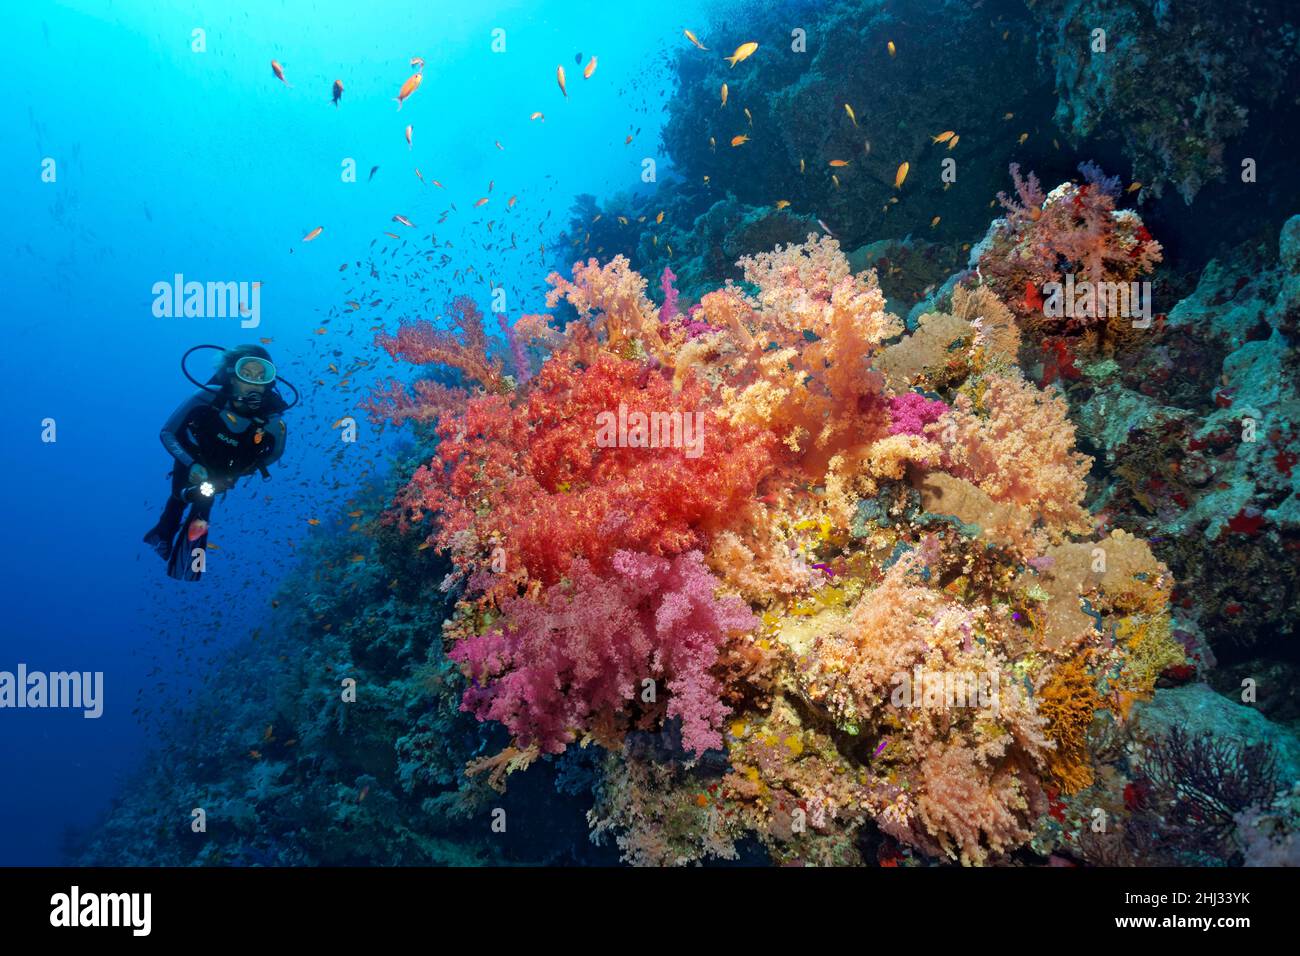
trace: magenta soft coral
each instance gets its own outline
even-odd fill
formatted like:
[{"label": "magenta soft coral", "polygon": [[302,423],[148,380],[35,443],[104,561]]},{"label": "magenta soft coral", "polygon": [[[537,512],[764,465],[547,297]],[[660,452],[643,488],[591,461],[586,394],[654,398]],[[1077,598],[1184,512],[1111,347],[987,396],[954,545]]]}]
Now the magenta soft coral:
[{"label": "magenta soft coral", "polygon": [[721,684],[711,672],[721,647],[731,635],[751,629],[757,621],[740,598],[714,596],[717,583],[698,552],[689,552],[670,559],[622,550],[615,555],[610,573],[598,575],[585,560],[575,561],[568,580],[547,589],[537,601],[518,598],[505,601],[503,619],[488,632],[460,640],[450,653],[472,683],[462,699],[462,709],[506,726],[518,746],[556,754],[584,733],[628,727],[633,708],[645,708],[644,681],[662,682],[667,692],[667,716],[680,719],[683,746],[696,754],[722,746],[721,725],[729,709],[721,701]]},{"label": "magenta soft coral", "polygon": [[949,406],[941,400],[932,400],[918,392],[910,391],[890,398],[890,411],[891,423],[889,427],[889,434],[901,434],[922,435],[926,425],[936,422],[948,411]]}]

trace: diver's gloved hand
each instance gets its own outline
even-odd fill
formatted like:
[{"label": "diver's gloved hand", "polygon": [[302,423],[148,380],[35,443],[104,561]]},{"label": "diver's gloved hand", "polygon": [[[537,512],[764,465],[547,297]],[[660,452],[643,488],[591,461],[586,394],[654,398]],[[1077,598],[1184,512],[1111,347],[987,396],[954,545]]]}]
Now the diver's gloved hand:
[{"label": "diver's gloved hand", "polygon": [[199,484],[210,479],[206,468],[199,464],[194,464],[189,470],[188,480],[190,484]]}]

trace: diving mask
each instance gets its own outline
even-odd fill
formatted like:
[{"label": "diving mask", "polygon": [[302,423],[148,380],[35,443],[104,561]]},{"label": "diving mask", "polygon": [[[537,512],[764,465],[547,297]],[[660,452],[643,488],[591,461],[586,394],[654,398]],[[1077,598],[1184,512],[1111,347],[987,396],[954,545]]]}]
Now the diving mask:
[{"label": "diving mask", "polygon": [[276,380],[276,370],[274,366],[269,360],[254,356],[246,356],[235,362],[234,373],[239,380],[249,384],[269,386]]}]

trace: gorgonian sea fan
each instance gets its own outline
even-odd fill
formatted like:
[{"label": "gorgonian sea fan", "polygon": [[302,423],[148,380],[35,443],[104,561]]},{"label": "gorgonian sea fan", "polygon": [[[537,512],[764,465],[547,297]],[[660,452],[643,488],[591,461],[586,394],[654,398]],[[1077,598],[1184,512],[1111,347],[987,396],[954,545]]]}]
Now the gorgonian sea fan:
[{"label": "gorgonian sea fan", "polygon": [[683,747],[698,754],[722,746],[721,725],[729,709],[721,701],[721,686],[711,670],[728,635],[749,630],[758,623],[741,598],[714,596],[718,584],[697,550],[669,558],[618,550],[607,573],[599,575],[585,559],[573,562],[567,582],[550,587],[536,600],[512,597],[503,603],[503,618],[486,633],[460,639],[449,654],[471,679],[461,709],[505,725],[518,745],[556,754],[587,731],[609,736],[624,730],[634,707],[653,717],[658,707],[644,705],[643,681],[662,682],[667,692],[666,716],[680,719]]}]

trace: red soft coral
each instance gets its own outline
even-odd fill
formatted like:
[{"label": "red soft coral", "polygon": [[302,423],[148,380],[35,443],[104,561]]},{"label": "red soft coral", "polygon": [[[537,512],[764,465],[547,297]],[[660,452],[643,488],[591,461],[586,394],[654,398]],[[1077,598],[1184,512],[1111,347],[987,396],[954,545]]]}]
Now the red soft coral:
[{"label": "red soft coral", "polygon": [[441,330],[426,320],[402,323],[394,337],[381,332],[375,342],[392,356],[416,364],[444,365],[457,369],[470,379],[482,384],[490,392],[503,390],[502,361],[488,356],[488,340],[484,327],[482,314],[469,296],[458,296],[447,307],[453,330]]},{"label": "red soft coral", "polygon": [[[442,512],[433,542],[453,552],[453,559],[465,570],[484,559],[492,541],[503,541],[507,565],[548,586],[558,581],[576,557],[585,557],[601,572],[614,552],[623,548],[667,556],[706,544],[710,535],[733,521],[771,465],[775,438],[758,426],[726,424],[707,410],[706,397],[694,379],[677,393],[660,374],[644,375],[645,365],[601,354],[590,368],[580,369],[556,360],[546,362],[524,399],[513,404],[501,395],[472,399],[463,415],[443,418],[438,428],[441,442],[433,462],[417,471],[398,499],[409,520],[420,520],[426,511]],[[597,440],[599,414],[616,413],[622,403],[632,412],[702,415],[703,443],[697,458],[682,448],[600,447]]]}]

